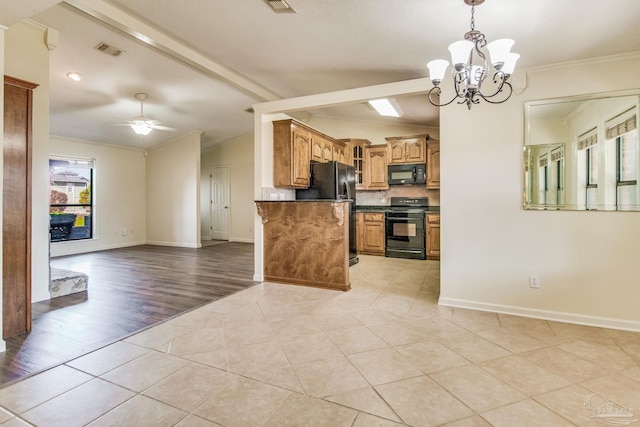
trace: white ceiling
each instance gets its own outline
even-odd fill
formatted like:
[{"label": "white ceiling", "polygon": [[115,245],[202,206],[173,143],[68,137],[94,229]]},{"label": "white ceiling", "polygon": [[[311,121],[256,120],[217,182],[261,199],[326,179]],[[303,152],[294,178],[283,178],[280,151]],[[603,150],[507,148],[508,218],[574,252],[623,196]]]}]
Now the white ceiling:
[{"label": "white ceiling", "polygon": [[[261,0],[68,0],[31,18],[60,32],[59,46],[51,52],[51,134],[145,148],[194,129],[203,130],[206,147],[253,131],[253,116],[243,110],[267,99],[286,98],[426,77],[426,61],[448,55],[447,46],[469,30],[470,7],[461,0],[288,0],[296,10],[296,14],[276,14]],[[488,0],[475,10],[476,28],[484,32],[489,40],[506,37],[516,40],[513,50],[521,54],[520,68],[640,51],[640,0]],[[144,114],[178,130],[174,132],[155,131],[141,139],[126,127],[113,126],[139,114],[139,103],[133,98],[136,91],[150,94]],[[438,111],[420,95],[398,100],[405,113],[402,122],[438,126]],[[308,113],[386,121],[363,104],[313,111]],[[116,59],[92,49],[100,42],[107,42],[127,52]],[[0,5],[0,17],[18,5],[32,4],[42,7],[42,1],[24,0]],[[78,71],[87,77],[77,84],[65,78],[68,71]],[[197,58],[198,71],[171,56]],[[467,108],[454,105],[446,108]],[[161,52],[147,43],[160,47]]]}]

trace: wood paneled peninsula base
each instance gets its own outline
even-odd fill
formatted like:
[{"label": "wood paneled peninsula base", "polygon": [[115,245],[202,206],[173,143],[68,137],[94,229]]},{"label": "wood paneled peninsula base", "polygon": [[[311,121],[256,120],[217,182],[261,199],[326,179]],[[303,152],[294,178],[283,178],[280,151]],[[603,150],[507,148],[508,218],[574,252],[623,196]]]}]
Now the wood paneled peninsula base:
[{"label": "wood paneled peninsula base", "polygon": [[264,235],[263,255],[265,280],[286,283],[318,287],[346,291],[350,290],[349,271],[349,202],[334,200],[302,200],[298,201],[256,201],[258,213],[262,219]]}]

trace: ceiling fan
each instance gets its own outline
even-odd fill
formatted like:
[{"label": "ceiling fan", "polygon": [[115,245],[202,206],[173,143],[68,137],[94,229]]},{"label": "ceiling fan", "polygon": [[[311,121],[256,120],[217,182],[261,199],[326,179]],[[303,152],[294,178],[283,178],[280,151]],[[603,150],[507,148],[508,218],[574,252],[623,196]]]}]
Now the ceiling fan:
[{"label": "ceiling fan", "polygon": [[136,93],[135,98],[140,101],[140,115],[134,118],[124,125],[132,128],[136,134],[143,136],[148,135],[152,130],[175,131],[176,129],[164,126],[162,126],[160,121],[149,119],[144,116],[144,102],[148,97],[148,95],[144,93]]}]

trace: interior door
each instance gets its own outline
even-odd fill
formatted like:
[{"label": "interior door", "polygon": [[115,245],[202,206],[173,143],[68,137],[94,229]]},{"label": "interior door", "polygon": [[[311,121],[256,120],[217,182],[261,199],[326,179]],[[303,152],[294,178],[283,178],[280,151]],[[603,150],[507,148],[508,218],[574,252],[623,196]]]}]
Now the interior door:
[{"label": "interior door", "polygon": [[216,240],[229,240],[229,167],[225,166],[210,168],[210,183],[211,193],[210,197],[211,213],[211,239]]},{"label": "interior door", "polygon": [[32,91],[37,85],[4,76],[4,120],[3,167],[2,234],[2,281],[3,319],[3,339],[31,331],[31,125]]}]

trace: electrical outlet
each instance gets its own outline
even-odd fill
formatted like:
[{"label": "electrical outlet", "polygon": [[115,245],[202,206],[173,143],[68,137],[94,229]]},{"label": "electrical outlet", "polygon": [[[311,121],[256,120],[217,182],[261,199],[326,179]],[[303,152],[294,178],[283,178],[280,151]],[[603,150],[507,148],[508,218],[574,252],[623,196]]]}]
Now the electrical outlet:
[{"label": "electrical outlet", "polygon": [[122,233],[121,231],[122,236],[127,236],[128,232],[127,234],[127,230],[126,228],[122,228]]},{"label": "electrical outlet", "polygon": [[540,287],[540,282],[539,277],[535,275],[531,275],[529,278],[529,284],[530,288],[534,288],[536,289]]}]

